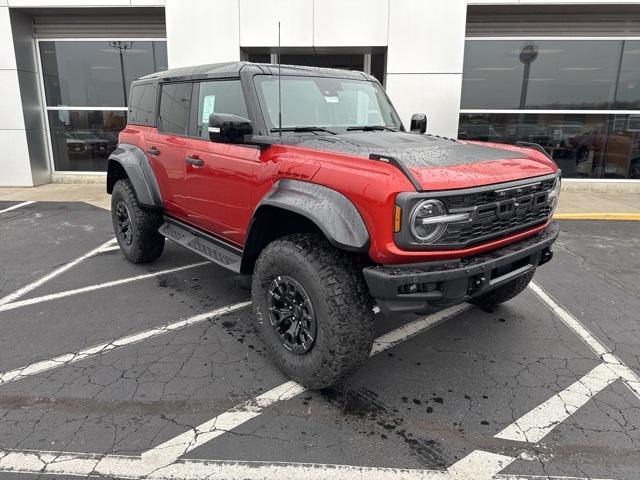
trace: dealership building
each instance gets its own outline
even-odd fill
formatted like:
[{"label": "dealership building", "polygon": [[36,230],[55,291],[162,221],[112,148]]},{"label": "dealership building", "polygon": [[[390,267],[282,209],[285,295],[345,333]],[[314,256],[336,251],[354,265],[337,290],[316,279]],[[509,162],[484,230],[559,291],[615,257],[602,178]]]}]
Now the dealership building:
[{"label": "dealership building", "polygon": [[29,186],[52,182],[95,181],[105,174],[108,158],[127,119],[129,82],[140,76],[174,67],[230,61],[276,62],[279,22],[281,23],[281,63],[353,69],[371,73],[383,84],[407,126],[412,113],[427,113],[429,134],[504,143],[535,142],[545,147],[574,185],[640,187],[640,3],[628,1],[428,0],[0,0],[0,141],[4,151],[0,158],[0,186]]}]

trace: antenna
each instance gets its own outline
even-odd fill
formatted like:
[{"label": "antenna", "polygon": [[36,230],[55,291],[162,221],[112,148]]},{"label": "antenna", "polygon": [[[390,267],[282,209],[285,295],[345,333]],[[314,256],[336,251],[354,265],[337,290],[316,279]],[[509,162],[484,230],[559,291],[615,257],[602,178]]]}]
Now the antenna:
[{"label": "antenna", "polygon": [[278,69],[278,108],[279,136],[282,137],[282,108],[281,101],[281,43],[280,36],[281,24],[279,20],[278,25],[278,47],[277,51]]}]

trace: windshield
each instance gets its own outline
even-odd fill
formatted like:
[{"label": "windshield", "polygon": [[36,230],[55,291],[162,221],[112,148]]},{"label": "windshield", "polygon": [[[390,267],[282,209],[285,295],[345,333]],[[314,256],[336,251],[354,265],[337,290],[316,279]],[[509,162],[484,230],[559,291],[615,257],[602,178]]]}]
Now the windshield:
[{"label": "windshield", "polygon": [[[356,80],[320,77],[298,76],[282,76],[281,81],[282,123],[283,129],[293,129],[297,127],[316,127],[334,130],[363,127],[383,127],[387,129],[400,130],[401,122],[380,86],[374,82]],[[267,126],[271,130],[278,129],[278,76],[256,75],[254,81]]]}]

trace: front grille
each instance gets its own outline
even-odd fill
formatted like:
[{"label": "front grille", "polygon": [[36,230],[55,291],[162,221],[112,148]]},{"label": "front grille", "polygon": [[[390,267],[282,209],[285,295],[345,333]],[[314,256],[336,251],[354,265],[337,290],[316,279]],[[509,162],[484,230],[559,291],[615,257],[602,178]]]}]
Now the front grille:
[{"label": "front grille", "polygon": [[478,205],[482,205],[502,200],[515,198],[531,191],[552,191],[555,182],[555,178],[548,179],[521,187],[522,191],[518,193],[516,189],[512,189],[503,195],[499,195],[500,189],[492,190],[487,190],[478,192],[456,195],[446,196],[441,199],[445,204],[449,210],[453,209],[474,207]]},{"label": "front grille", "polygon": [[499,218],[495,216],[463,226],[459,224],[453,224],[449,225],[444,235],[440,240],[439,243],[449,246],[457,246],[475,243],[479,241],[497,237],[504,234],[543,222],[548,218],[551,212],[551,207],[547,206],[535,211],[530,210],[509,218]]},{"label": "front grille", "polygon": [[548,195],[553,189],[556,181],[555,177],[507,188],[497,188],[461,193],[444,194],[440,198],[445,204],[450,213],[471,212],[471,220],[448,224],[444,235],[432,246],[444,248],[463,248],[484,242],[540,224],[548,220],[552,212],[552,208],[548,200]]}]

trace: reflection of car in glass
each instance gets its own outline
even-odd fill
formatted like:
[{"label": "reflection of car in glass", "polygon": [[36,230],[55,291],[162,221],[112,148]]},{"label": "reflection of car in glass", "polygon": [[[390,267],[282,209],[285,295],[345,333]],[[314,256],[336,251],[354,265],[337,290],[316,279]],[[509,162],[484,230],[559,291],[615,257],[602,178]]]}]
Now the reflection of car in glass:
[{"label": "reflection of car in glass", "polygon": [[585,131],[585,125],[569,125],[561,124],[559,125],[550,125],[547,127],[549,139],[549,144],[553,145],[557,148],[565,148],[570,147],[571,143],[570,142],[571,140]]},{"label": "reflection of car in glass", "polygon": [[67,148],[67,152],[71,155],[77,156],[85,153],[87,149],[86,145],[84,141],[73,137],[70,133],[65,133],[64,136],[66,142]]},{"label": "reflection of car in glass", "polygon": [[639,144],[638,133],[614,127],[619,127],[618,123],[607,122],[596,126],[581,135],[577,135],[570,141],[576,152],[576,165],[592,162],[589,169],[603,176],[623,178],[640,178],[640,156],[638,156]]},{"label": "reflection of car in glass", "polygon": [[486,141],[499,143],[502,142],[502,135],[496,131],[492,125],[484,124],[460,124],[458,139],[465,139],[481,141]]},{"label": "reflection of car in glass", "polygon": [[86,143],[93,154],[97,156],[105,156],[111,153],[115,149],[115,145],[111,142],[100,137],[95,132],[87,131],[78,131],[71,133],[73,137]]},{"label": "reflection of car in glass", "polygon": [[109,150],[110,152],[117,148],[118,138],[118,131],[101,131],[100,134],[103,139],[109,142]]},{"label": "reflection of car in glass", "polygon": [[546,144],[548,136],[546,126],[537,124],[509,124],[504,135],[509,143],[515,143],[519,141],[535,143],[542,145]]},{"label": "reflection of car in glass", "polygon": [[539,143],[555,158],[565,158],[573,156],[575,153],[572,140],[585,131],[586,127],[580,124],[575,125],[569,124],[557,124],[553,125],[547,125],[546,130],[546,138]]}]

